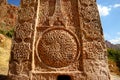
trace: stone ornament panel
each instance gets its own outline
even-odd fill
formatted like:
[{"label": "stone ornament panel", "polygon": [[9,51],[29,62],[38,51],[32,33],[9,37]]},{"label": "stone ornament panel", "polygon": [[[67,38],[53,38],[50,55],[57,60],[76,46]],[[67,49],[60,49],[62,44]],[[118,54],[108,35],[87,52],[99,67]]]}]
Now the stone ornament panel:
[{"label": "stone ornament panel", "polygon": [[37,51],[36,49],[38,57],[45,65],[46,65],[50,67],[59,68],[69,66],[76,58],[77,57],[78,57],[79,50],[78,47],[79,49],[78,44],[79,44],[77,39],[75,35],[71,32],[63,28],[51,28],[53,29],[49,29],[44,32],[42,36],[42,37],[39,38],[37,45]]},{"label": "stone ornament panel", "polygon": [[21,24],[18,24],[15,30],[16,32],[16,38],[20,38],[23,39],[30,37],[31,37],[33,29],[32,28],[32,24],[27,22],[25,22]]},{"label": "stone ornament panel", "polygon": [[[22,21],[28,21],[33,19],[35,15],[35,8],[33,7],[28,7],[24,8],[20,8],[22,9],[18,11],[19,15],[18,14],[19,18],[18,19]],[[29,14],[28,15],[28,13],[29,13]]]},{"label": "stone ornament panel", "polygon": [[19,44],[14,44],[13,51],[12,52],[14,53],[13,58],[14,60],[21,61],[29,60],[29,56],[31,51],[29,46],[31,45],[29,44],[25,44],[21,43]]}]

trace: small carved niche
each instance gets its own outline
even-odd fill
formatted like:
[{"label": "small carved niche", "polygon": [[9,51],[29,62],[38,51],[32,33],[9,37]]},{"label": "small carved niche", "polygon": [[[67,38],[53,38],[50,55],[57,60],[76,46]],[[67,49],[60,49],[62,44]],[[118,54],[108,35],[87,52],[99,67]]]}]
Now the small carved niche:
[{"label": "small carved niche", "polygon": [[71,80],[71,77],[68,75],[59,75],[57,78],[57,80]]}]

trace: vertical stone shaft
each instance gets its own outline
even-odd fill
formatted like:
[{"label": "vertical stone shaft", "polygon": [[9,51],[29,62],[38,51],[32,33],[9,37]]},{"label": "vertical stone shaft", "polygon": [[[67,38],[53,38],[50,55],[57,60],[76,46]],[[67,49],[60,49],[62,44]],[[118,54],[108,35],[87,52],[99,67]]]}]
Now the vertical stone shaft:
[{"label": "vertical stone shaft", "polygon": [[12,44],[11,56],[9,64],[9,79],[12,80],[29,80],[30,78],[30,72],[32,69],[32,56],[34,52],[33,49],[34,51],[34,40],[35,32],[36,22],[37,6],[38,4],[37,0],[21,0],[21,5],[18,12],[18,22],[16,24],[14,36]]},{"label": "vertical stone shaft", "polygon": [[107,52],[103,36],[102,26],[101,25],[98,11],[96,3],[96,0],[79,0],[80,4],[80,12],[79,10],[81,20],[82,20],[81,26],[82,30],[83,51],[82,56],[83,54],[83,65],[84,71],[87,77],[87,79],[92,80],[110,80],[110,76],[108,67],[107,56]]}]

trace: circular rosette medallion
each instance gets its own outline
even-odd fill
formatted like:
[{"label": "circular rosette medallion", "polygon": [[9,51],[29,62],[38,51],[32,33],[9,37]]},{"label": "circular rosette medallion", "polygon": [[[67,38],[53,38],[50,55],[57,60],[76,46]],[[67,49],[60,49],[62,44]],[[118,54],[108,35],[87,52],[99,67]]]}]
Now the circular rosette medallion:
[{"label": "circular rosette medallion", "polygon": [[68,66],[76,59],[78,52],[78,42],[74,34],[67,30],[62,28],[57,28],[53,29],[50,29],[44,32],[42,36],[39,40],[37,47],[38,55],[42,62],[48,66],[56,68],[64,67]]}]

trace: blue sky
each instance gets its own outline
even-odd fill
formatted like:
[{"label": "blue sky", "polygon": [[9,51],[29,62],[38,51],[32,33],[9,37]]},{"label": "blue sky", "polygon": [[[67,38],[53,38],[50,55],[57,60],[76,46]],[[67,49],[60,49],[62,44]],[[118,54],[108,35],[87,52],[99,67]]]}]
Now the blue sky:
[{"label": "blue sky", "polygon": [[[120,44],[120,0],[97,0],[98,7],[101,19],[103,29],[104,33],[104,35],[105,39],[115,44]],[[8,0],[8,3],[16,5],[19,5],[19,1],[21,0]]]},{"label": "blue sky", "polygon": [[111,42],[115,44],[119,44],[118,43],[120,44],[120,0],[97,0],[98,7],[101,19],[102,25],[104,31],[104,35],[105,39],[110,41]]},{"label": "blue sky", "polygon": [[9,2],[7,3],[13,4],[18,6],[20,4],[20,0],[6,0]]}]

